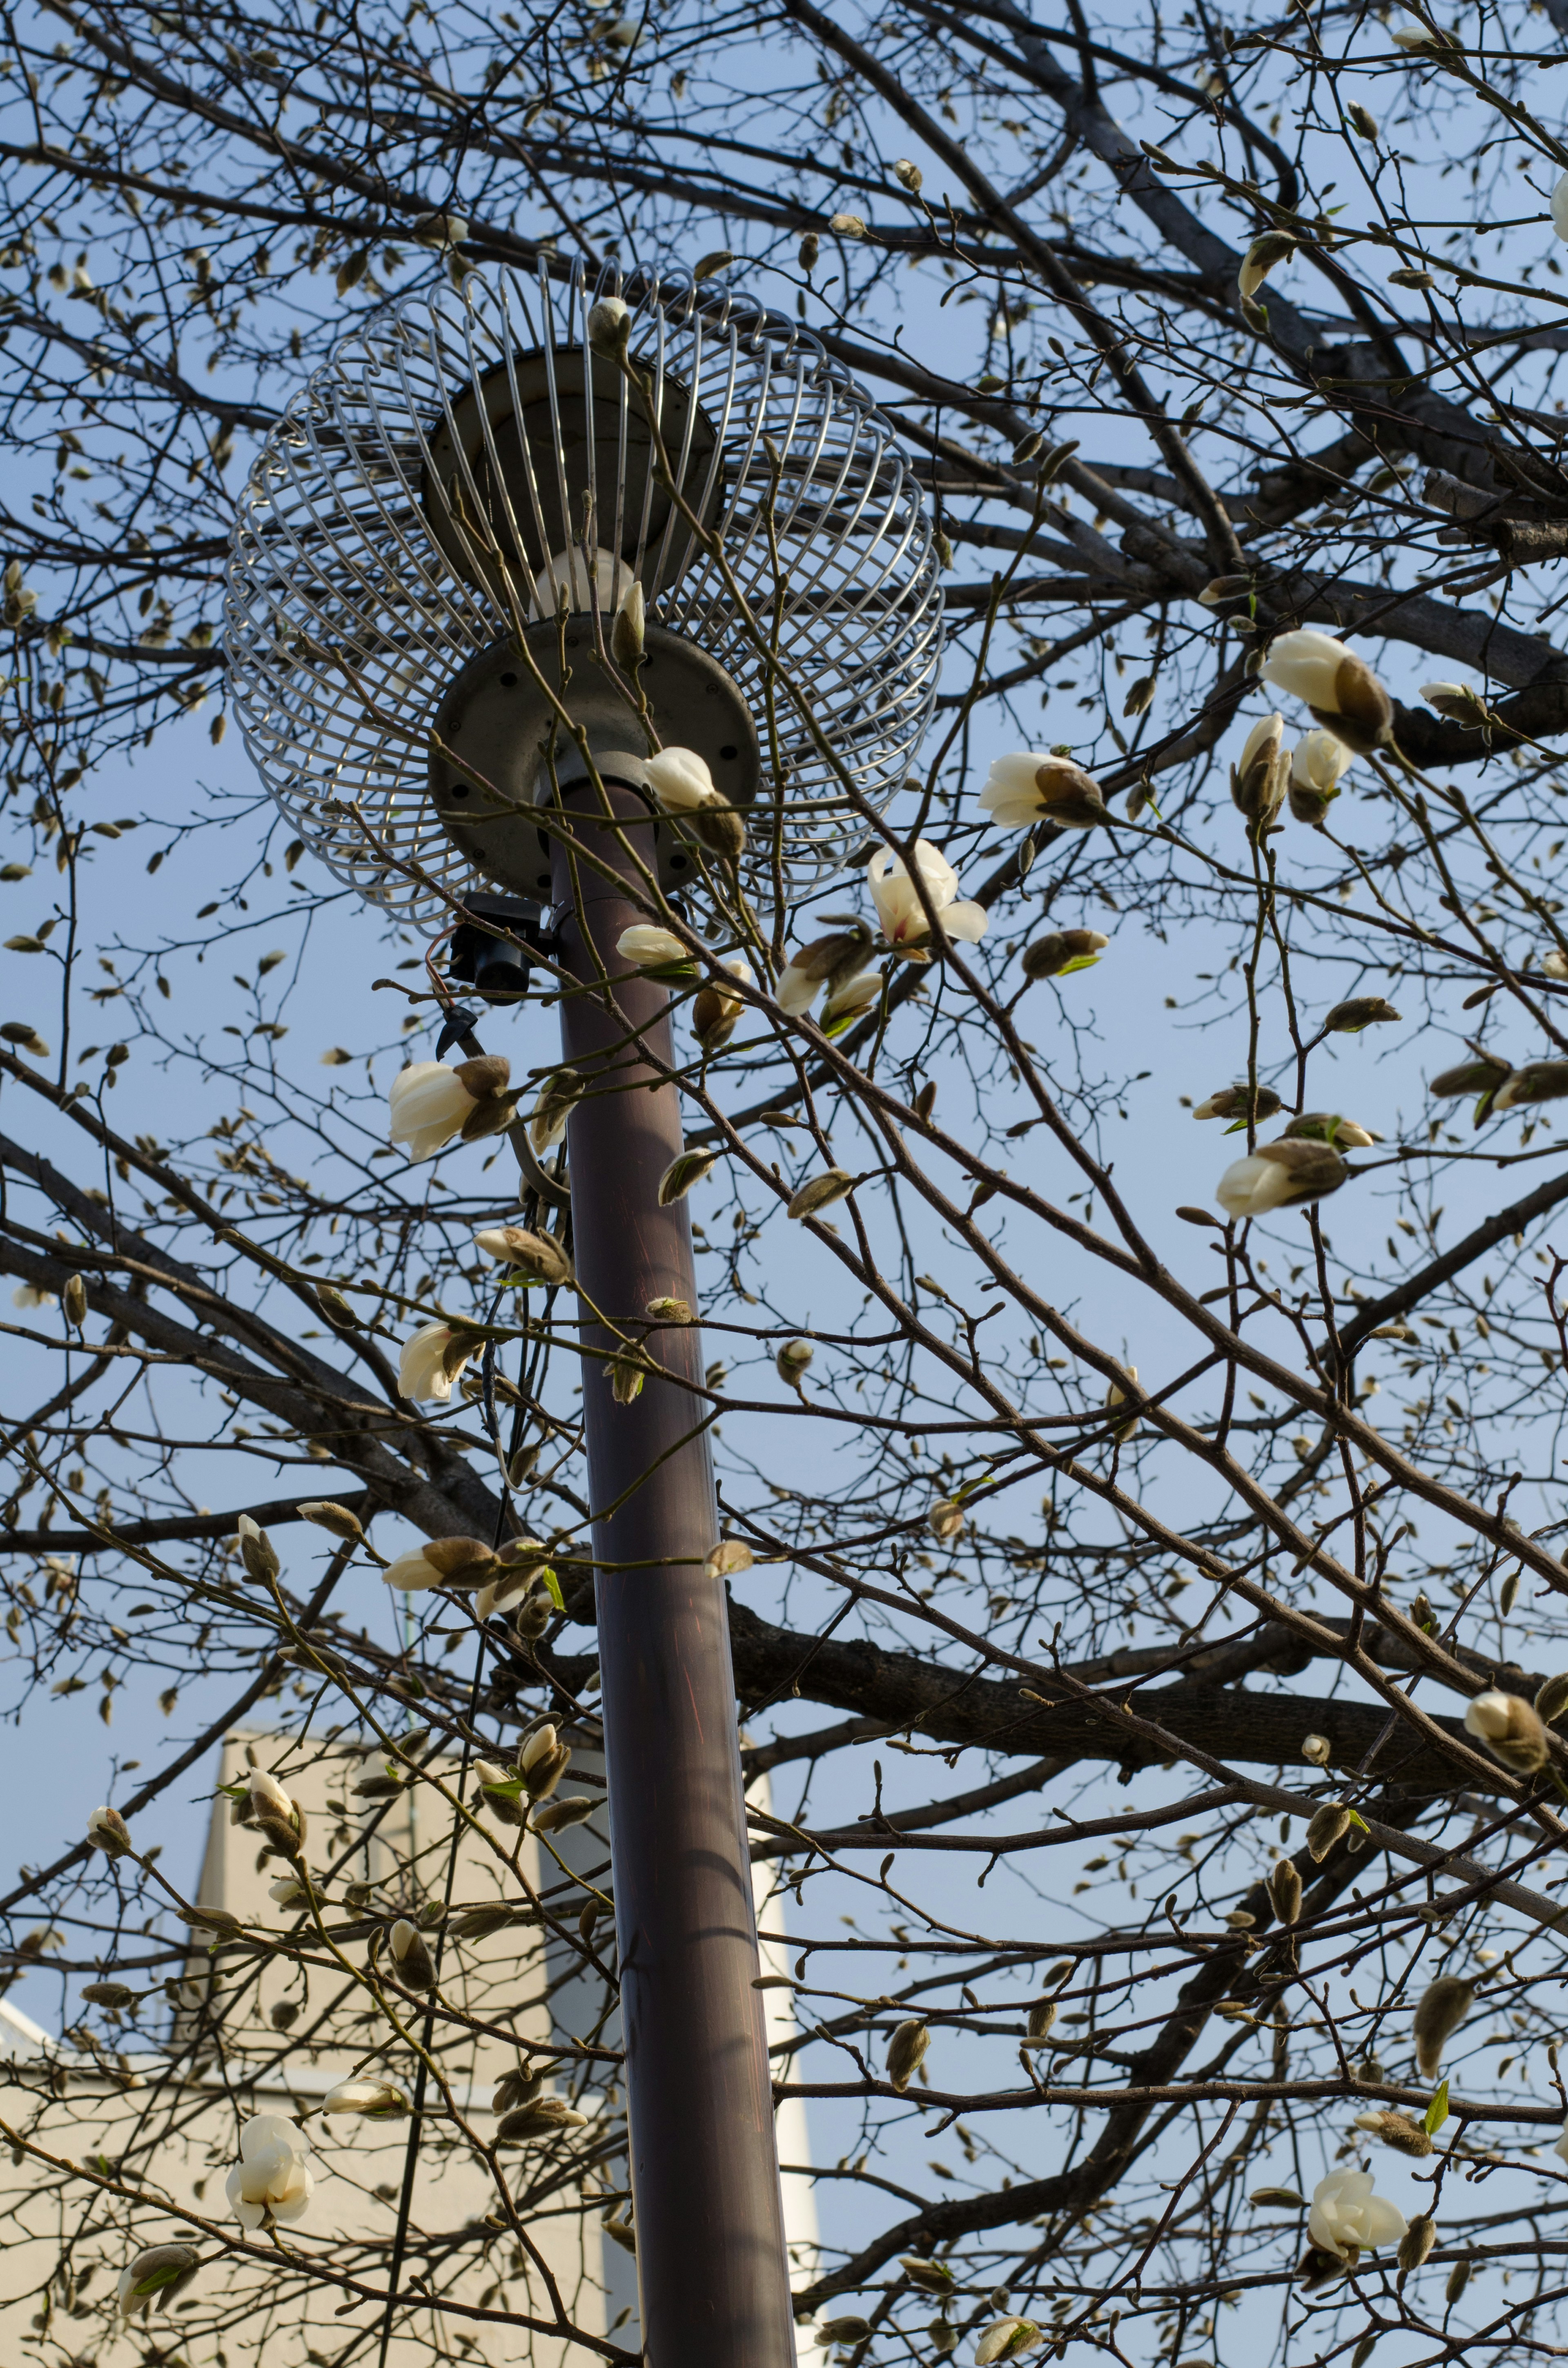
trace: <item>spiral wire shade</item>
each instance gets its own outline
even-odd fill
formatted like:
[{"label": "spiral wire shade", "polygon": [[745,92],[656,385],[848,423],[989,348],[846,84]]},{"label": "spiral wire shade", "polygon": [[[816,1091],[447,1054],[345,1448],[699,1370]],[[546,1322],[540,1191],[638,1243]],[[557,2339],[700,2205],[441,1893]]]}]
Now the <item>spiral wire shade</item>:
[{"label": "spiral wire shade", "polygon": [[[757,723],[765,785],[750,821],[753,886],[798,897],[839,867],[867,836],[834,762],[877,813],[901,787],[929,721],[941,653],[941,599],[929,523],[891,426],[809,336],[735,295],[650,279],[627,284],[632,359],[653,379],[655,413],[685,503],[718,537],[742,599],[777,652],[777,675],[747,632],[722,570],[655,478],[643,412],[613,359],[589,347],[586,313],[618,281],[552,280],[542,264],[536,280],[509,270],[478,273],[372,316],[310,381],[257,457],[240,507],[228,576],[224,636],[235,708],[249,754],[286,817],[340,880],[403,917],[426,920],[482,878],[447,837],[427,796],[428,732],[445,687],[466,661],[529,618],[554,615],[559,584],[585,585],[585,564],[562,546],[585,533],[584,490],[590,492],[601,608],[608,614],[634,576],[643,584],[651,618],[699,645],[732,675]],[[809,695],[813,734],[785,683]]]}]

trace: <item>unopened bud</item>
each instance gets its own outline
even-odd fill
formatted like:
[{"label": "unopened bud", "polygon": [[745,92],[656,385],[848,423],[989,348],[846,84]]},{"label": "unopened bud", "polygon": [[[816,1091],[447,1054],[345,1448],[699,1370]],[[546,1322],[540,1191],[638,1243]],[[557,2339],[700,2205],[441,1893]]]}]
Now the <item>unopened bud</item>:
[{"label": "unopened bud", "polygon": [[1433,2152],[1432,2139],[1424,2127],[1407,2115],[1392,2110],[1376,2109],[1357,2115],[1355,2125],[1396,2150],[1416,2158],[1423,2158]]},{"label": "unopened bud", "polygon": [[397,1978],[404,1987],[413,1990],[427,1990],[434,1987],[436,1977],[434,1963],[423,1935],[415,1925],[405,1918],[399,1918],[392,1925],[389,1935],[389,1951]]},{"label": "unopened bud", "polygon": [[1310,1854],[1315,1862],[1323,1861],[1351,1827],[1350,1811],[1343,1804],[1332,1803],[1324,1805],[1314,1814],[1307,1827],[1306,1843]]},{"label": "unopened bud", "polygon": [[617,665],[631,671],[641,664],[645,655],[645,598],[641,582],[633,580],[614,620],[611,635],[611,654]]},{"label": "unopened bud", "polygon": [[111,1859],[131,1852],[133,1847],[128,1827],[119,1813],[111,1807],[102,1806],[94,1810],[87,1820],[86,1836],[89,1844],[101,1850]]},{"label": "unopened bud", "polygon": [[814,1353],[811,1342],[801,1338],[794,1338],[783,1344],[776,1354],[776,1369],[781,1380],[789,1385],[798,1388],[805,1372],[812,1361]]},{"label": "unopened bud", "polygon": [[349,1508],[333,1500],[317,1500],[299,1504],[296,1508],[301,1518],[325,1530],[344,1542],[357,1543],[364,1537],[363,1528],[357,1515]]},{"label": "unopened bud", "polygon": [[592,1798],[585,1796],[569,1796],[549,1802],[533,1813],[531,1821],[535,1830],[543,1833],[555,1832],[586,1821],[593,1814],[597,1804]]},{"label": "unopened bud", "polygon": [[1268,1877],[1268,1889],[1276,1914],[1282,1924],[1292,1925],[1299,1918],[1303,1896],[1303,1887],[1301,1875],[1290,1859],[1282,1859],[1276,1863]]},{"label": "unopened bud", "polygon": [[889,2045],[887,2058],[887,2078],[897,2092],[903,2093],[926,2057],[930,2043],[929,2028],[922,2021],[914,2019],[901,2024],[895,2029]]},{"label": "unopened bud", "polygon": [[85,1281],[79,1273],[73,1273],[66,1281],[62,1294],[62,1304],[67,1321],[76,1329],[82,1328],[86,1319],[88,1304]]},{"label": "unopened bud", "polygon": [[1541,1719],[1549,1725],[1557,1721],[1568,1708],[1568,1671],[1547,1678],[1535,1697],[1534,1707]]},{"label": "unopened bud", "polygon": [[912,194],[919,194],[923,185],[923,176],[921,170],[911,159],[900,158],[894,162],[892,169],[895,177],[902,187]]},{"label": "unopened bud", "polygon": [[337,1331],[350,1332],[362,1327],[362,1321],[342,1292],[331,1285],[324,1282],[316,1286],[314,1294],[321,1312],[326,1321]]},{"label": "unopened bud", "polygon": [[1424,2078],[1436,2078],[1447,2042],[1465,2021],[1475,2000],[1474,1986],[1459,1976],[1442,1975],[1430,1984],[1418,2003],[1414,2020],[1413,2032],[1417,2065]]},{"label": "unopened bud", "polygon": [[609,296],[599,299],[591,308],[587,317],[587,335],[590,345],[599,351],[618,356],[625,351],[630,337],[631,316],[630,307],[620,298]]},{"label": "unopened bud", "polygon": [[280,1567],[278,1557],[267,1533],[247,1514],[241,1514],[237,1523],[237,1542],[242,1561],[247,1573],[257,1584],[266,1585],[278,1577]]},{"label": "unopened bud", "polygon": [[1301,1756],[1308,1764],[1317,1766],[1325,1766],[1331,1758],[1332,1747],[1329,1738],[1314,1732],[1308,1735],[1303,1738],[1301,1746]]}]

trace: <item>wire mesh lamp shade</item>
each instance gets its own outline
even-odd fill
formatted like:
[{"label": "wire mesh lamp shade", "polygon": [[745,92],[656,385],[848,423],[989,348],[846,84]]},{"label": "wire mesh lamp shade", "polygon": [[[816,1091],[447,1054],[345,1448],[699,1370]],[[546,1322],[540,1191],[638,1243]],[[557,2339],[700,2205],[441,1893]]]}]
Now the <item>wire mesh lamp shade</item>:
[{"label": "wire mesh lamp shade", "polygon": [[[866,831],[834,762],[879,813],[902,785],[932,712],[941,646],[941,598],[929,521],[891,426],[808,336],[733,295],[650,279],[628,284],[631,356],[645,375],[680,503],[659,475],[645,410],[614,359],[588,343],[587,312],[616,282],[550,276],[483,272],[375,315],[312,377],[262,450],[246,487],[233,536],[224,638],[237,716],[252,759],[290,821],[337,877],[374,902],[418,922],[496,875],[448,832],[432,794],[431,734],[447,687],[508,636],[553,637],[558,606],[611,615],[633,580],[642,583],[651,621],[718,663],[758,727],[750,752],[726,745],[748,804],[756,886],[767,888],[777,855],[784,893],[799,896],[842,865]],[[778,676],[807,690],[820,745]],[[777,651],[776,668],[743,620],[746,609]],[[704,540],[719,540],[734,588]]]}]

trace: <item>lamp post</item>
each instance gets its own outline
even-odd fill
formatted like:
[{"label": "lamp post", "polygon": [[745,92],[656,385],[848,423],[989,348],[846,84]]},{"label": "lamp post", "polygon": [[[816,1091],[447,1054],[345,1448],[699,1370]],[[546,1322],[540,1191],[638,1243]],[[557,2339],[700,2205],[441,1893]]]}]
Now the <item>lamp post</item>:
[{"label": "lamp post", "polygon": [[[375,315],[310,384],[256,463],[235,534],[225,636],[246,747],[292,822],[331,868],[383,907],[448,927],[473,887],[497,885],[553,934],[564,1061],[585,1080],[567,1133],[574,1265],[584,1297],[584,1404],[642,2334],[650,2368],[791,2368],[795,2356],[723,1581],[709,1570],[718,1523],[697,1324],[648,1325],[651,1301],[698,1302],[687,1210],[658,1205],[659,1180],[682,1146],[669,992],[618,956],[622,930],[702,877],[692,844],[650,799],[628,701],[603,667],[589,610],[611,615],[634,580],[650,605],[642,688],[662,745],[696,749],[729,805],[757,812],[735,886],[760,903],[801,896],[835,871],[903,781],[931,711],[941,638],[931,534],[890,427],[801,331],[722,292],[638,283],[630,336],[681,499],[665,478],[628,380],[583,335],[597,289],[542,264],[535,286],[504,273]],[[608,1357],[646,1335],[656,1371],[627,1404],[608,1385]],[[522,930],[510,933],[514,985],[530,952]],[[810,684],[811,725],[790,685]]]}]

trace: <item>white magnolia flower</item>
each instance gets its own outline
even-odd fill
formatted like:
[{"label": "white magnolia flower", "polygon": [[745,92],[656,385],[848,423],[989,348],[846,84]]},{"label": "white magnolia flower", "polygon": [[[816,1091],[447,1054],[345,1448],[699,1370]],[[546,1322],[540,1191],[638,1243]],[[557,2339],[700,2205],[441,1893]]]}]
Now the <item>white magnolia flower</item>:
[{"label": "white magnolia flower", "polygon": [[435,1061],[412,1064],[399,1074],[391,1087],[389,1139],[394,1144],[407,1144],[410,1160],[417,1163],[432,1157],[448,1142],[472,1126],[483,1102],[501,1107],[498,1099],[509,1078],[509,1064],[503,1057],[486,1056],[453,1066]]},{"label": "white magnolia flower", "polygon": [[268,2220],[290,2223],[302,2218],[313,2190],[313,2179],[307,2166],[310,2148],[293,2119],[282,2114],[266,2113],[251,2117],[241,2129],[240,2160],[227,2176],[226,2193],[229,2204],[246,2230],[261,2229]]},{"label": "white magnolia flower", "polygon": [[1015,750],[994,759],[978,803],[1002,827],[1028,829],[1043,819],[1057,827],[1089,828],[1105,819],[1104,794],[1095,778],[1070,759],[1057,755]]},{"label": "white magnolia flower", "polygon": [[1317,722],[1358,753],[1369,753],[1388,739],[1393,713],[1388,693],[1364,660],[1335,638],[1305,628],[1280,634],[1270,643],[1262,667],[1263,678],[1307,704]]},{"label": "white magnolia flower", "polygon": [[[692,1030],[703,1051],[711,1053],[727,1043],[744,1009],[744,999],[711,979],[693,999],[690,1015]],[[722,970],[746,985],[754,983],[754,973],[743,957],[727,958],[721,966]]]},{"label": "white magnolia flower", "polygon": [[[868,880],[884,939],[892,946],[920,945],[931,933],[915,885],[902,859],[884,847],[873,856],[868,867]],[[949,938],[968,942],[977,941],[985,932],[988,917],[984,908],[974,902],[958,901],[959,876],[936,847],[923,838],[915,843],[915,860],[930,903],[940,916],[944,930]]]},{"label": "white magnolia flower", "polygon": [[1552,2151],[1562,2158],[1564,2162],[1568,2164],[1568,2123],[1553,2144]]},{"label": "white magnolia flower", "polygon": [[1231,780],[1233,799],[1239,811],[1256,823],[1270,820],[1284,799],[1290,766],[1283,754],[1284,718],[1278,710],[1253,724]]},{"label": "white magnolia flower", "polygon": [[31,1310],[51,1307],[57,1304],[55,1295],[37,1286],[22,1283],[12,1293],[12,1304],[20,1310]]},{"label": "white magnolia flower", "polygon": [[302,1909],[308,1907],[313,1896],[311,1884],[302,1874],[295,1873],[280,1877],[268,1885],[268,1896],[281,1909]]},{"label": "white magnolia flower", "polygon": [[1415,20],[1407,18],[1391,29],[1391,39],[1396,46],[1408,52],[1415,52],[1433,48],[1432,36],[1426,27]]},{"label": "white magnolia flower", "polygon": [[1568,242],[1568,173],[1564,173],[1555,185],[1551,203],[1551,218],[1554,231],[1560,239]]},{"label": "white magnolia flower", "polygon": [[1327,801],[1337,793],[1342,778],[1354,763],[1354,752],[1332,733],[1320,728],[1304,735],[1297,744],[1290,759],[1290,788],[1305,790]]},{"label": "white magnolia flower", "polygon": [[1568,959],[1559,948],[1551,947],[1542,958],[1540,966],[1545,974],[1558,980],[1568,980]]},{"label": "white magnolia flower", "polygon": [[450,1326],[437,1320],[421,1327],[402,1348],[399,1369],[399,1395],[415,1403],[428,1401],[449,1403],[453,1381],[475,1351],[471,1349],[449,1366],[448,1358],[454,1338]]},{"label": "white magnolia flower", "polygon": [[410,2111],[409,2100],[403,2090],[393,2083],[371,2077],[347,2079],[331,2089],[323,2100],[320,2110],[326,2114],[352,2114],[374,2120],[392,2120],[401,2118]]},{"label": "white magnolia flower", "polygon": [[1308,2239],[1318,2250],[1331,2254],[1353,2267],[1360,2251],[1396,2243],[1406,2234],[1406,2217],[1390,2199],[1375,2194],[1373,2173],[1342,2169],[1329,2173],[1314,2189],[1308,2221]]},{"label": "white magnolia flower", "polygon": [[653,924],[636,924],[624,930],[618,940],[617,952],[625,960],[640,967],[655,967],[674,963],[687,963],[690,959],[688,950],[673,932]]},{"label": "white magnolia flower", "polygon": [[718,796],[710,768],[700,755],[685,747],[667,748],[646,758],[644,768],[650,784],[662,807],[668,813],[691,813]]}]

